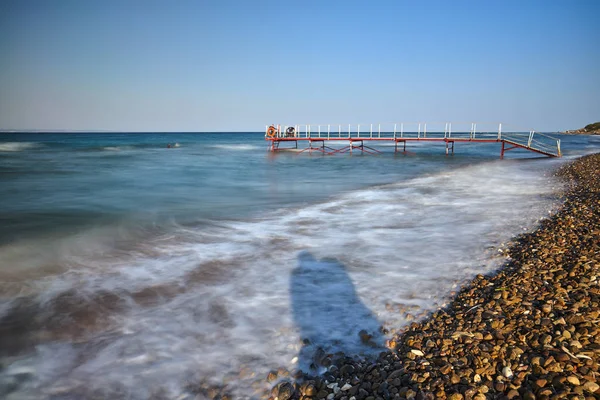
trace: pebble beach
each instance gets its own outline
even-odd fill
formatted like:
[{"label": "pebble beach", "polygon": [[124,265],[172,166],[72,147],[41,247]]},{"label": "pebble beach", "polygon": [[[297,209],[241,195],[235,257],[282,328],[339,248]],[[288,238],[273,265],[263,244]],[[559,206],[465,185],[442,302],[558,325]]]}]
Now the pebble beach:
[{"label": "pebble beach", "polygon": [[344,400],[407,399],[600,399],[598,360],[600,356],[600,154],[592,154],[563,166],[555,173],[567,182],[562,206],[556,214],[542,221],[536,231],[515,237],[504,252],[508,260],[503,267],[491,275],[478,275],[460,290],[449,305],[412,324],[387,341],[387,348],[376,359],[360,360],[338,354],[325,357],[323,363],[328,371],[318,377],[296,374],[293,379],[273,373],[266,379],[274,384],[270,394],[270,399],[339,399]]}]

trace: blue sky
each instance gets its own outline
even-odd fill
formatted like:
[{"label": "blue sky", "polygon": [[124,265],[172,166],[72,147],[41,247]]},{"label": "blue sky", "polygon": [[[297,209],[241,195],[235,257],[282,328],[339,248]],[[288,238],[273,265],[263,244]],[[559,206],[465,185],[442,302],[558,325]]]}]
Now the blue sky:
[{"label": "blue sky", "polygon": [[573,129],[600,120],[600,1],[592,0],[362,1],[249,1],[60,0],[0,0],[0,129],[43,129],[145,131],[260,131],[268,123],[366,123],[413,121],[496,121],[538,131]]}]

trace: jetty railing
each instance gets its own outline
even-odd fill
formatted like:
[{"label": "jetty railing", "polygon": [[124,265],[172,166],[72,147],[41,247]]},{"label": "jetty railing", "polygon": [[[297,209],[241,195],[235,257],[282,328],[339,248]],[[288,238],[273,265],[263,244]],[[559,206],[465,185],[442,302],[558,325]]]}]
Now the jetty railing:
[{"label": "jetty railing", "polygon": [[[502,155],[509,150],[520,148],[555,157],[561,157],[560,140],[533,130],[520,129],[500,123],[454,122],[397,122],[399,123],[356,124],[302,124],[278,126],[275,135],[266,139],[279,141],[290,140],[312,140],[316,139],[329,140],[353,140],[386,141],[415,141],[444,141],[449,142],[462,141],[485,142],[501,142],[503,146]],[[267,133],[269,127],[265,127]]]}]

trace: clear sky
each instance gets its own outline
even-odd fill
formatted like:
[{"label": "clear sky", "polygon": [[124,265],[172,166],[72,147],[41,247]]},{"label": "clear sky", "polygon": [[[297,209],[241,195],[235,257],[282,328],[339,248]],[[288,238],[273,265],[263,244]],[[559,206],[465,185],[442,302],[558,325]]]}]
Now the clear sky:
[{"label": "clear sky", "polygon": [[217,0],[212,1],[98,0],[0,0],[0,129],[46,129],[141,131],[261,131],[266,124],[367,123],[413,121],[497,121],[539,131],[571,130],[600,119],[600,0],[477,0],[303,1]]}]

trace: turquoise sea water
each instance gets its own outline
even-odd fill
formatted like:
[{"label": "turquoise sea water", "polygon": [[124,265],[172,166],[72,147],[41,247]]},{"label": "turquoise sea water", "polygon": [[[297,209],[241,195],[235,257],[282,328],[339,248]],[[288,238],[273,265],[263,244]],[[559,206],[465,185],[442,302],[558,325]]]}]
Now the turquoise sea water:
[{"label": "turquoise sea water", "polygon": [[515,150],[499,161],[499,144],[456,144],[455,156],[445,156],[443,145],[408,145],[409,154],[394,154],[392,147],[381,147],[381,156],[269,153],[262,133],[144,134],[96,133],[0,133],[0,394],[12,398],[85,398],[93,394],[109,397],[147,398],[159,392],[167,398],[193,398],[189,382],[204,382],[223,387],[240,398],[260,398],[269,369],[308,369],[316,347],[358,355],[378,351],[361,343],[357,332],[364,329],[374,334],[373,346],[384,346],[388,332],[444,304],[458,284],[478,273],[491,271],[503,262],[501,247],[512,237],[531,228],[556,208],[559,186],[550,173],[565,161],[600,149],[599,137],[561,135],[564,158],[555,160]]}]

